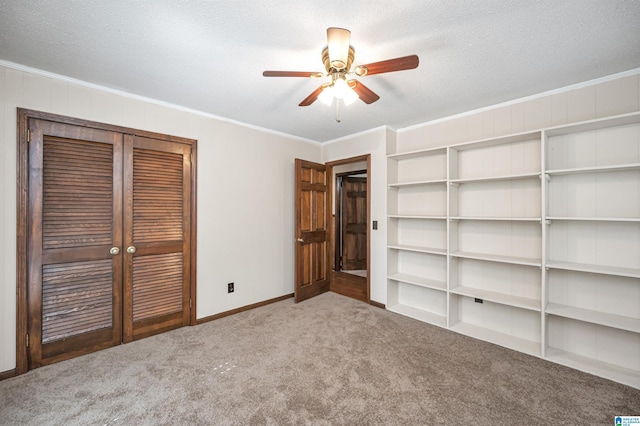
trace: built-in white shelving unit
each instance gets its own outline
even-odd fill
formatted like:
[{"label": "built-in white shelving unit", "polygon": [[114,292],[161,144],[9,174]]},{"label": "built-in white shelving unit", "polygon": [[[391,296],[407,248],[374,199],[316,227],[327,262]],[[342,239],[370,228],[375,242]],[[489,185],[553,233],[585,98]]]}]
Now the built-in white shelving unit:
[{"label": "built-in white shelving unit", "polygon": [[398,154],[391,154],[388,158],[388,198],[390,202],[388,210],[388,259],[392,265],[388,270],[388,286],[389,296],[387,302],[388,309],[413,318],[446,327],[447,321],[447,148],[439,148]]},{"label": "built-in white shelving unit", "polygon": [[640,112],[536,131],[404,153],[388,146],[388,309],[429,323],[640,388]]}]

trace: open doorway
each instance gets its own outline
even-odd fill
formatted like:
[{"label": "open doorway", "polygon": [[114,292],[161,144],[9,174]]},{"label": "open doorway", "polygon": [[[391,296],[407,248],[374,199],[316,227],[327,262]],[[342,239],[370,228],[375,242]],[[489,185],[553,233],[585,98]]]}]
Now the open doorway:
[{"label": "open doorway", "polygon": [[[294,296],[297,303],[327,291],[332,291],[370,304],[370,221],[371,201],[369,195],[371,191],[371,155],[367,154],[361,156],[338,160],[324,164],[316,163],[300,159],[295,159],[295,249]],[[347,237],[337,234],[344,226],[336,227],[336,205],[337,181],[336,176],[349,176],[355,179],[364,178],[355,189],[345,189],[352,202],[360,203],[361,208],[355,210],[360,222],[354,226],[346,227],[352,232]],[[358,241],[360,246],[365,248],[354,251],[347,248],[349,260],[347,268],[340,266],[340,261],[336,262],[336,252],[342,253],[342,265],[345,261],[344,248],[336,250],[336,241]],[[346,181],[341,179],[341,186]]]},{"label": "open doorway", "polygon": [[332,183],[333,193],[331,211],[332,209],[331,282],[331,291],[351,297],[369,303],[369,288],[370,276],[369,272],[370,258],[369,240],[370,190],[370,156],[362,156],[337,161],[327,164],[332,166]]}]

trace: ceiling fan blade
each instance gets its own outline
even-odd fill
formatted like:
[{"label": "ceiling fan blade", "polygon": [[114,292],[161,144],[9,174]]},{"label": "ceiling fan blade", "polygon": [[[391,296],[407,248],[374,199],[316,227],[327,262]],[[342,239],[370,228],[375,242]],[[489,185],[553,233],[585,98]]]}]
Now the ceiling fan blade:
[{"label": "ceiling fan blade", "polygon": [[324,74],[317,72],[311,72],[289,71],[264,71],[263,74],[264,77],[318,77]]},{"label": "ceiling fan blade", "polygon": [[311,105],[328,85],[329,84],[323,84],[315,90],[306,98],[298,105],[300,106],[307,106]]},{"label": "ceiling fan blade", "polygon": [[417,68],[419,64],[419,59],[417,55],[411,55],[403,57],[367,64],[358,66],[354,70],[357,76],[360,76],[378,74],[399,71]]},{"label": "ceiling fan blade", "polygon": [[358,95],[361,100],[366,103],[370,104],[378,100],[379,96],[363,84],[356,80],[349,80],[347,83]]}]

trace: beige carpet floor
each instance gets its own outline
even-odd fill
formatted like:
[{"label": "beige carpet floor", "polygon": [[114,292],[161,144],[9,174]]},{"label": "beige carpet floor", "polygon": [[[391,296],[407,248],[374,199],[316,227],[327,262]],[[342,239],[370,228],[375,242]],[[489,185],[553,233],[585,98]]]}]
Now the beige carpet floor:
[{"label": "beige carpet floor", "polygon": [[0,382],[0,425],[283,425],[292,424],[335,425],[614,425],[614,415],[640,415],[640,390],[635,389],[435,327],[329,292],[297,305],[291,299],[194,327],[188,327],[35,370],[24,375]]}]

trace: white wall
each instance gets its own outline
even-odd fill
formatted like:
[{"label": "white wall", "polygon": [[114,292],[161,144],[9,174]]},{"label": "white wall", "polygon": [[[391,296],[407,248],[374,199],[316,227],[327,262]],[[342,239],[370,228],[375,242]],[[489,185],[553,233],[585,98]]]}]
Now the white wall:
[{"label": "white wall", "polygon": [[557,126],[609,116],[638,111],[640,107],[640,70],[635,70],[617,76],[613,76],[503,104],[416,126],[399,130],[397,136],[398,152],[403,152],[476,140],[540,129],[546,127]]},{"label": "white wall", "polygon": [[322,162],[329,162],[363,155],[371,154],[371,167],[368,177],[371,181],[371,220],[378,220],[378,230],[371,230],[371,247],[370,296],[371,300],[386,304],[386,179],[386,145],[388,137],[394,137],[393,132],[383,127],[376,129],[323,144],[322,151]]},{"label": "white wall", "polygon": [[[0,198],[3,202],[0,211],[0,372],[15,368],[16,247],[16,108],[21,107],[150,131],[198,139],[198,198],[197,317],[201,318],[293,292],[293,249],[294,245],[293,200],[294,158],[298,157],[313,161],[321,161],[321,145],[284,135],[252,128],[128,96],[81,85],[67,80],[0,66]],[[235,281],[235,292],[228,295],[225,284]]]},{"label": "white wall", "polygon": [[[151,131],[198,139],[198,265],[197,314],[200,318],[293,292],[293,165],[295,156],[320,163],[371,153],[371,219],[379,221],[379,229],[371,232],[371,299],[386,304],[386,162],[387,144],[398,147],[399,152],[480,139],[640,110],[640,70],[609,78],[483,109],[393,132],[384,127],[319,145],[283,135],[248,127],[67,81],[0,66],[0,142],[2,146],[0,165],[0,268],[0,372],[15,368],[16,167],[16,106]],[[235,294],[226,294],[226,284],[229,280],[236,283]]]}]

